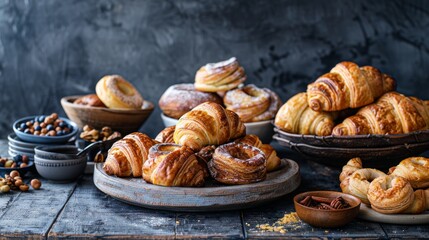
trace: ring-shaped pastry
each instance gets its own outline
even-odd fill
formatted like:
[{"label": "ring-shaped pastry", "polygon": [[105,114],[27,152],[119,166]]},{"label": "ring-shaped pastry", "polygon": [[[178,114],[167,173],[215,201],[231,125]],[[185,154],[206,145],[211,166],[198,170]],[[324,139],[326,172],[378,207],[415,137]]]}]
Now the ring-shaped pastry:
[{"label": "ring-shaped pastry", "polygon": [[429,158],[421,157],[410,157],[403,160],[395,167],[391,169],[391,175],[400,176],[408,180],[413,188],[425,188],[429,187]]},{"label": "ring-shaped pastry", "polygon": [[371,182],[376,178],[381,176],[385,176],[386,174],[376,169],[365,168],[354,171],[354,173],[341,182],[340,186],[343,192],[353,195],[358,198],[364,203],[368,205],[370,204],[367,195],[369,186]]},{"label": "ring-shaped pastry", "polygon": [[265,154],[260,149],[246,144],[231,142],[217,147],[213,155],[213,159],[208,164],[209,170],[212,177],[219,182],[227,184],[247,184],[261,181],[266,178],[267,169],[266,167],[267,163]]},{"label": "ring-shaped pastry", "polygon": [[96,92],[101,101],[109,108],[139,109],[142,107],[143,102],[143,98],[134,86],[119,75],[108,75],[99,80],[96,86]]},{"label": "ring-shaped pastry", "polygon": [[372,208],[377,211],[381,213],[392,214],[404,212],[407,209],[413,204],[414,200],[414,191],[409,182],[405,179],[401,177],[395,176],[387,175],[376,178],[372,181],[369,186],[367,195]]}]

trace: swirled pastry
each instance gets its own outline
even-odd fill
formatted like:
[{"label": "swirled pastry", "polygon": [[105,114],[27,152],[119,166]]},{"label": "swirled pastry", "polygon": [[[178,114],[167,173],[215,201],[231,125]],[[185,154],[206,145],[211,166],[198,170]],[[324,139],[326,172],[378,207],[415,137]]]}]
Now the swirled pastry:
[{"label": "swirled pastry", "polygon": [[250,135],[247,135],[242,138],[235,140],[235,142],[240,143],[246,144],[250,145],[259,149],[265,154],[267,161],[267,172],[270,172],[275,170],[279,168],[281,164],[281,160],[280,159],[277,155],[277,153],[273,147],[271,145],[267,144],[263,144],[260,140],[258,136],[252,134],[248,134]]},{"label": "swirled pastry", "polygon": [[181,117],[176,125],[176,128],[174,134],[174,139],[175,143],[187,146],[191,148],[195,151],[198,151],[205,146],[210,145],[218,145],[226,143],[236,139],[245,135],[245,127],[236,113],[229,110],[225,109],[220,105],[213,102],[206,102],[199,105]]},{"label": "swirled pastry", "polygon": [[246,75],[243,67],[239,65],[238,60],[234,57],[227,60],[221,62],[215,63],[210,63],[203,66],[197,71],[195,78],[195,89],[200,91],[207,92],[221,92],[236,88],[238,86],[246,80]]},{"label": "swirled pastry", "polygon": [[308,103],[311,109],[315,111],[336,111],[348,108],[356,108],[364,106],[373,102],[379,97],[388,92],[396,90],[396,84],[395,80],[386,74],[381,73],[379,70],[371,66],[360,67],[356,64],[352,62],[341,62],[334,67],[330,72],[319,77],[315,82],[308,85],[307,89],[308,99]]},{"label": "swirled pastry", "polygon": [[205,178],[204,163],[200,162],[190,148],[176,144],[168,143],[159,143],[150,148],[148,157],[143,166],[143,179],[147,182],[157,185],[165,186],[188,187],[204,186]]},{"label": "swirled pastry", "polygon": [[214,152],[212,161],[208,163],[209,170],[212,177],[219,182],[227,184],[245,184],[257,182],[264,180],[266,177],[266,159],[264,153],[258,148],[245,144],[232,142],[219,146]]},{"label": "swirled pastry", "polygon": [[420,130],[424,130],[429,128],[429,101],[423,101],[413,97],[407,97],[396,92],[390,92],[383,95],[376,103],[363,107],[354,115],[347,118],[333,129],[333,135],[354,135],[377,134],[398,134],[407,133]]},{"label": "swirled pastry", "polygon": [[227,92],[224,97],[224,103],[227,109],[231,110],[238,114],[240,118],[243,122],[251,122],[269,120],[274,118],[277,112],[281,105],[281,102],[278,96],[272,91],[268,89],[264,88],[259,88],[252,84],[250,84],[240,88],[234,89]]},{"label": "swirled pastry", "polygon": [[284,131],[291,133],[304,134],[323,136],[330,135],[334,126],[334,118],[336,113],[326,112],[320,112],[314,111],[308,106],[307,97],[307,93],[303,92],[297,94],[288,100],[279,110],[275,118],[274,124],[279,128]]},{"label": "swirled pastry", "polygon": [[405,179],[401,177],[392,175],[385,175],[387,176],[382,176],[375,179],[370,183],[368,190],[368,199],[371,205],[371,208],[378,212],[387,214],[406,213],[419,214],[429,209],[429,189],[425,190],[420,190],[414,191],[410,183]]},{"label": "swirled pastry", "polygon": [[391,168],[389,174],[402,177],[411,183],[412,188],[429,188],[429,158],[421,157],[410,157],[403,160],[395,167]]},{"label": "swirled pastry", "polygon": [[156,142],[146,135],[138,132],[134,132],[125,136],[124,138],[115,142],[109,150],[106,160],[103,166],[105,172],[110,175],[115,175],[119,177],[127,177],[131,176],[136,177],[142,177],[142,168],[143,164],[147,159],[149,150]]},{"label": "swirled pastry", "polygon": [[342,171],[340,174],[339,178],[340,182],[341,182],[351,175],[356,171],[363,168],[362,165],[362,160],[358,157],[357,157],[349,160],[346,165],[343,166]]},{"label": "swirled pastry", "polygon": [[195,90],[194,84],[190,83],[184,83],[182,84],[176,84],[171,86],[164,92],[159,100],[159,106],[164,114],[172,118],[178,119],[184,114],[200,104],[208,101],[220,104],[224,103],[221,97],[215,93],[203,92]]}]

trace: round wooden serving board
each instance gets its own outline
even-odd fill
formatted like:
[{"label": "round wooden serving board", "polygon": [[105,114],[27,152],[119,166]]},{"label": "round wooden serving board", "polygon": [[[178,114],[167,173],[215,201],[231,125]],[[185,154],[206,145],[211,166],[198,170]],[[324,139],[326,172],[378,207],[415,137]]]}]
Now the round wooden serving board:
[{"label": "round wooden serving board", "polygon": [[197,188],[185,187],[164,187],[146,183],[142,178],[121,178],[107,175],[102,168],[102,163],[96,164],[94,171],[94,182],[97,188],[108,195],[120,200],[131,204],[149,208],[166,210],[196,212],[240,209],[253,207],[262,203],[273,200],[291,192],[299,186],[301,181],[298,164],[292,160],[282,159],[282,166],[279,170],[269,173],[266,180],[253,184],[229,186],[220,184],[212,180],[208,180],[205,186]]}]

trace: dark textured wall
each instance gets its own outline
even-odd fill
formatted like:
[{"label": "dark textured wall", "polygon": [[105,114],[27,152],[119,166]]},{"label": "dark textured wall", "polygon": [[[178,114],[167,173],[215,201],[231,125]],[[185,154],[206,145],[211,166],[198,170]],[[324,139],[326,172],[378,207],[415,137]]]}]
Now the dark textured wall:
[{"label": "dark textured wall", "polygon": [[[156,103],[163,92],[169,85],[181,82],[193,82],[196,70],[204,64],[236,56],[244,67],[248,75],[248,82],[274,89],[284,101],[297,92],[305,90],[307,84],[342,60],[351,60],[361,64],[372,65],[397,78],[399,92],[428,99],[429,77],[429,1],[404,0],[400,1],[346,1],[292,0],[288,1],[210,0],[206,1],[184,0],[169,1],[161,0],[110,1],[104,0],[70,0],[12,1],[0,0],[0,137],[5,138],[11,129],[14,120],[23,116],[58,112],[65,115],[60,104],[60,97],[95,92],[95,84],[103,75],[115,73],[122,75],[136,86],[146,99]],[[141,130],[153,136],[163,128],[158,106]]]}]

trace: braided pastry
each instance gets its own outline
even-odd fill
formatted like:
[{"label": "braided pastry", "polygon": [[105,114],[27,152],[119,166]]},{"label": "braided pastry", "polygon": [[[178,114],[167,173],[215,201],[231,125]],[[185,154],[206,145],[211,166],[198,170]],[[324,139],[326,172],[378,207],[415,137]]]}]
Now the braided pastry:
[{"label": "braided pastry", "polygon": [[174,139],[175,143],[187,146],[191,148],[196,152],[205,146],[210,145],[220,145],[245,135],[245,127],[236,113],[229,110],[225,109],[219,104],[212,102],[206,102],[199,105],[192,110],[182,116],[177,123],[174,133]]},{"label": "braided pastry", "polygon": [[146,182],[161,186],[192,187],[204,185],[205,179],[204,180],[206,174],[204,168],[205,168],[204,163],[200,162],[190,148],[176,144],[168,143],[159,143],[150,148],[149,152],[148,159],[143,166],[143,177]]},{"label": "braided pastry", "polygon": [[109,150],[106,160],[103,166],[105,172],[110,175],[115,175],[119,177],[127,177],[131,176],[136,177],[142,177],[142,168],[143,164],[147,159],[149,150],[156,142],[146,135],[138,132],[134,132],[125,136],[124,138],[115,142]]},{"label": "braided pastry", "polygon": [[239,65],[238,60],[234,57],[224,61],[216,63],[210,63],[203,66],[197,71],[195,78],[195,89],[200,91],[207,92],[221,92],[236,88],[238,86],[246,80],[246,75],[243,67]]},{"label": "braided pastry", "polygon": [[219,182],[227,184],[245,184],[257,182],[264,180],[266,177],[266,159],[264,153],[257,148],[246,144],[232,142],[232,143],[225,144],[217,147],[213,155],[213,159],[208,164],[209,170],[212,177]]},{"label": "braided pastry", "polygon": [[382,73],[377,69],[371,66],[360,67],[356,64],[352,62],[341,62],[334,67],[330,72],[325,74],[320,77],[313,83],[309,84],[307,88],[308,100],[308,105],[315,111],[336,111],[348,108],[357,108],[372,103],[379,97],[385,93],[396,89],[396,84],[394,79],[387,75]]}]

